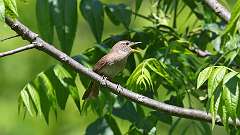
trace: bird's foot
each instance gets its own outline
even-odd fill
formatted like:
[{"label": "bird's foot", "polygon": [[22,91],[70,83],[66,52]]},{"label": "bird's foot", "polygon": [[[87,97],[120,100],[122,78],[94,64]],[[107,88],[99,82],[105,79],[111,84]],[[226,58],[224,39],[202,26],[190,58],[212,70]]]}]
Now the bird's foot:
[{"label": "bird's foot", "polygon": [[117,84],[116,90],[117,90],[119,94],[121,92],[121,88],[120,84]]},{"label": "bird's foot", "polygon": [[103,75],[102,77],[102,81],[100,83],[101,85],[106,86],[108,84],[106,82],[108,78],[107,77]]}]

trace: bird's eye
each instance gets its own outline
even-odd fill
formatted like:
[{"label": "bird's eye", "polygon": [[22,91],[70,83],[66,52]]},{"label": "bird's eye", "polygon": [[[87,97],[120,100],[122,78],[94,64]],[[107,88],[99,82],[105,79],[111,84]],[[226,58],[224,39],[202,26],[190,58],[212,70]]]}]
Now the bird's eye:
[{"label": "bird's eye", "polygon": [[126,42],[126,45],[129,45],[129,42]]}]

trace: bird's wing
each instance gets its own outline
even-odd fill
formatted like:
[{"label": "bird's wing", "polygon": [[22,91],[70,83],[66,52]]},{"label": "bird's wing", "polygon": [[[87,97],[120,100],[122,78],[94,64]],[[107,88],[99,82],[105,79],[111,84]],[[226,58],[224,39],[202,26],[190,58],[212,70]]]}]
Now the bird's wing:
[{"label": "bird's wing", "polygon": [[108,55],[103,56],[94,66],[93,69],[94,72],[98,73],[103,67],[107,65],[108,60],[106,59],[108,59]]}]

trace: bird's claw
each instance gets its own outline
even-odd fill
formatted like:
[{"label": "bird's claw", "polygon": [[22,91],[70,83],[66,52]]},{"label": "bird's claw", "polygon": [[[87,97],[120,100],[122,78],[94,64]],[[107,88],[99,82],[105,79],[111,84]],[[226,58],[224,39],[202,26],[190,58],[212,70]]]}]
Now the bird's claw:
[{"label": "bird's claw", "polygon": [[120,93],[120,89],[118,88],[122,88],[120,86],[120,84],[117,84],[116,90]]},{"label": "bird's claw", "polygon": [[106,84],[107,78],[106,76],[102,76],[102,81],[100,83],[101,85],[106,86],[107,82]]}]

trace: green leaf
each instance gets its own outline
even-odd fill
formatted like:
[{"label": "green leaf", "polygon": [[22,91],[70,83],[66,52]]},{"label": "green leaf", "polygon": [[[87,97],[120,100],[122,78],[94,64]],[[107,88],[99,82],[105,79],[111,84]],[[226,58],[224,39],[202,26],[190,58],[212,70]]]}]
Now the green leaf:
[{"label": "green leaf", "polygon": [[137,13],[139,10],[142,4],[142,1],[144,0],[136,0],[135,7],[135,12]]},{"label": "green leaf", "polygon": [[17,8],[16,1],[14,0],[2,0],[4,1],[5,9],[5,16],[8,16],[14,18],[18,17]]},{"label": "green leaf", "polygon": [[56,99],[54,97],[53,88],[49,81],[49,80],[45,74],[44,73],[40,73],[37,77],[33,82],[33,86],[34,86],[38,93],[40,98],[41,110],[42,113],[44,117],[46,122],[47,122],[47,125],[49,122],[49,113],[51,108],[56,108]]},{"label": "green leaf", "polygon": [[[60,65],[56,65],[54,68],[54,73],[55,75],[64,87],[65,88],[61,89],[62,91],[67,88],[69,91],[72,98],[73,98],[78,109],[80,112],[80,99],[77,87],[76,88],[75,79],[76,75],[75,71],[73,75],[72,75],[65,69],[61,66]],[[66,103],[66,101],[63,102]],[[66,95],[65,93],[64,95]]]},{"label": "green leaf", "polygon": [[60,43],[62,49],[65,53],[69,55],[70,54],[72,49],[73,43],[75,37],[77,22],[77,0],[52,0],[50,4],[53,21]]},{"label": "green leaf", "polygon": [[239,84],[239,79],[236,75],[239,73],[233,71],[229,73],[224,77],[223,90],[223,95],[222,97],[224,101],[224,105],[226,106],[227,111],[227,115],[231,117],[234,122],[236,122],[237,113],[237,109],[239,97],[239,89],[238,82]]},{"label": "green leaf", "polygon": [[103,33],[104,19],[104,11],[102,3],[98,0],[82,0],[80,4],[80,10],[84,18],[88,23],[90,26],[92,32],[96,39],[97,43],[101,43],[102,33]]},{"label": "green leaf", "polygon": [[167,113],[163,113],[158,111],[152,111],[150,112],[152,116],[153,116],[155,120],[158,120],[170,125],[172,125],[173,121],[173,120],[171,116],[166,114]]},{"label": "green leaf", "polygon": [[53,41],[53,22],[50,10],[50,8],[49,1],[51,0],[37,0],[36,5],[36,12],[38,28],[39,32],[41,37],[49,43],[52,43]]},{"label": "green leaf", "polygon": [[114,134],[115,135],[121,135],[121,132],[118,125],[117,124],[114,118],[110,115],[105,115],[105,117],[104,117],[106,121],[111,128]]},{"label": "green leaf", "polygon": [[205,68],[203,71],[200,72],[198,77],[197,80],[197,89],[201,88],[199,87],[202,86],[202,85],[209,77],[210,76],[213,69],[213,67],[209,67]]},{"label": "green leaf", "polygon": [[143,135],[143,133],[136,128],[132,129],[128,129],[130,130],[126,133],[129,135]]},{"label": "green leaf", "polygon": [[230,33],[232,35],[236,32],[237,28],[237,22],[239,18],[240,14],[240,0],[236,0],[238,1],[235,3],[233,8],[231,12],[231,17],[226,28],[224,32],[224,35],[228,33]]},{"label": "green leaf", "polygon": [[223,50],[225,54],[223,55],[225,59],[225,63],[228,63],[229,66],[238,54],[239,53],[239,49],[238,48],[240,47],[239,40],[240,42],[239,37],[239,35],[234,35],[236,36],[230,36],[223,48]]},{"label": "green leaf", "polygon": [[217,93],[213,95],[212,96],[210,99],[210,110],[212,117],[212,129],[213,129],[215,125],[215,121],[218,109],[219,109],[221,98],[221,93]]},{"label": "green leaf", "polygon": [[228,129],[228,118],[227,111],[224,101],[225,100],[221,97],[220,105],[219,106],[219,110],[218,111],[224,126],[227,131]]},{"label": "green leaf", "polygon": [[118,16],[115,15],[117,14],[113,14],[117,11],[115,11],[116,9],[116,5],[107,5],[106,7],[105,5],[105,10],[107,15],[113,24],[118,25],[119,25],[121,21],[119,20]]},{"label": "green leaf", "polygon": [[139,113],[137,113],[137,112],[133,104],[134,103],[128,102],[126,102],[123,106],[119,107],[115,107],[113,110],[112,114],[113,112],[113,116],[114,115],[122,119],[127,120],[133,123],[136,123],[140,121],[141,119],[141,117]]},{"label": "green leaf", "polygon": [[212,71],[208,80],[208,97],[211,98],[215,90],[220,83],[223,79],[226,71],[226,68],[224,67],[220,67],[222,66],[218,67]]},{"label": "green leaf", "polygon": [[[47,123],[49,122],[49,114],[50,110],[54,110],[56,117],[57,115],[57,108],[60,107],[63,111],[65,108],[66,104],[69,94],[73,98],[78,109],[80,110],[80,100],[77,88],[75,83],[76,73],[72,73],[61,66],[60,65],[56,65],[43,72],[42,72],[31,82],[27,84],[21,92],[20,96],[19,97],[19,102],[23,101],[23,107],[27,109],[31,116],[33,108],[35,112],[43,115]],[[20,102],[19,107],[21,104]]]},{"label": "green leaf", "polygon": [[30,104],[30,100],[27,90],[25,88],[21,91],[20,95],[25,107],[26,107],[30,115],[33,116],[33,112],[32,112]]},{"label": "green leaf", "polygon": [[0,21],[2,22],[6,21],[4,20],[5,18],[5,9],[4,0],[0,0]]},{"label": "green leaf", "polygon": [[28,91],[29,95],[31,98],[35,112],[36,112],[37,115],[39,111],[40,113],[41,111],[41,109],[40,98],[36,90],[31,83],[29,84],[28,84],[25,86],[27,91]]},{"label": "green leaf", "polygon": [[200,123],[200,124],[202,128],[203,129],[199,131],[202,131],[202,135],[212,135],[211,129],[208,124],[209,123],[201,122]]},{"label": "green leaf", "polygon": [[214,128],[215,124],[216,115],[215,106],[214,100],[215,96],[212,96],[210,100],[210,110],[212,118],[212,130]]},{"label": "green leaf", "polygon": [[113,135],[113,133],[110,128],[107,122],[104,118],[98,118],[98,119],[89,125],[88,126],[86,130],[86,133],[84,134],[89,135]]},{"label": "green leaf", "polygon": [[105,9],[106,9],[106,12],[111,21],[116,25],[120,24],[119,23],[119,22],[123,24],[125,28],[128,28],[130,24],[131,20],[131,17],[132,13],[129,7],[124,4],[119,4],[117,5],[107,5]]},{"label": "green leaf", "polygon": [[134,89],[146,90],[148,89],[153,90],[154,86],[151,76],[151,75],[148,69],[147,69],[149,65],[150,61],[155,60],[157,59],[147,59],[137,66],[137,67],[127,81],[127,86]]}]

